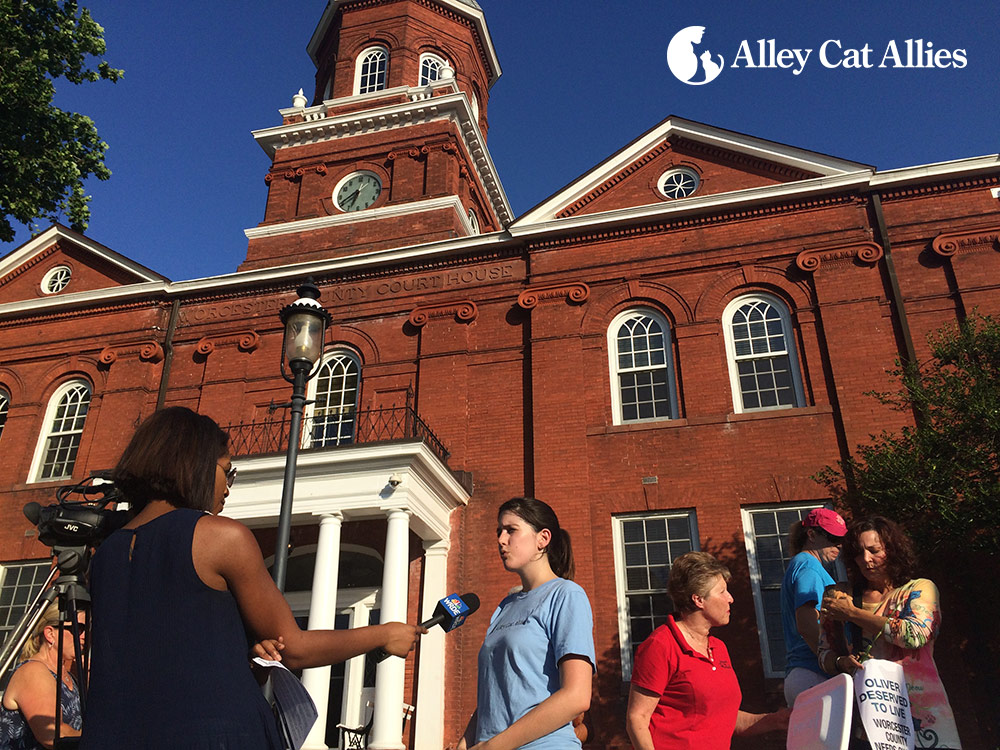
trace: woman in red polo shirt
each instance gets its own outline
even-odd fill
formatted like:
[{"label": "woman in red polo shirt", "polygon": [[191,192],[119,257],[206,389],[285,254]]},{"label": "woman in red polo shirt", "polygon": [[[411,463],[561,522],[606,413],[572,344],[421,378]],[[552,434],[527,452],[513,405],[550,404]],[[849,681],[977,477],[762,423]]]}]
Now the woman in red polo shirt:
[{"label": "woman in red polo shirt", "polygon": [[728,750],[733,734],[748,735],[786,729],[790,712],[787,708],[771,714],[756,714],[740,711],[741,691],[725,645],[710,635],[710,628],[728,624],[733,598],[726,587],[731,574],[726,566],[707,553],[693,552],[677,557],[671,567],[668,589],[677,611],[639,646],[633,667],[626,726],[628,734],[636,750]]}]

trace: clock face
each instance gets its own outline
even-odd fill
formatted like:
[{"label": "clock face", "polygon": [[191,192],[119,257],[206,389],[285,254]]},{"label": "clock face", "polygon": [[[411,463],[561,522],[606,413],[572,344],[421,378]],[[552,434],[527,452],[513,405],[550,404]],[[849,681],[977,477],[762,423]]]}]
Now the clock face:
[{"label": "clock face", "polygon": [[343,211],[348,212],[366,209],[375,203],[382,190],[382,185],[378,176],[370,172],[357,172],[350,175],[342,182],[335,195],[336,206]]}]

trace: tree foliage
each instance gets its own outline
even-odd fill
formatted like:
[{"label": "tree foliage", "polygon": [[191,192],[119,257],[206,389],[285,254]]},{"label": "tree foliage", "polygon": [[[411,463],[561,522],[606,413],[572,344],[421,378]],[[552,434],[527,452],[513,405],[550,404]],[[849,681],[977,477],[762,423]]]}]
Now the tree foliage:
[{"label": "tree foliage", "polygon": [[74,84],[104,79],[115,82],[123,73],[99,59],[95,69],[90,62],[105,55],[104,29],[74,0],[0,0],[0,241],[14,240],[13,221],[33,227],[39,219],[54,221],[64,214],[73,228],[82,231],[89,220],[88,198],[82,184],[91,175],[103,180],[111,176],[103,160],[108,145],[101,141],[91,118],[54,107],[55,80],[62,79]]},{"label": "tree foliage", "polygon": [[899,392],[875,394],[884,404],[913,413],[916,424],[894,434],[885,432],[857,450],[855,455],[835,469],[829,466],[818,476],[844,504],[856,511],[881,514],[903,522],[924,554],[974,565],[996,557],[1000,550],[1000,322],[975,314],[955,326],[943,329],[930,337],[933,358],[923,366],[900,367],[895,374],[900,384]]}]

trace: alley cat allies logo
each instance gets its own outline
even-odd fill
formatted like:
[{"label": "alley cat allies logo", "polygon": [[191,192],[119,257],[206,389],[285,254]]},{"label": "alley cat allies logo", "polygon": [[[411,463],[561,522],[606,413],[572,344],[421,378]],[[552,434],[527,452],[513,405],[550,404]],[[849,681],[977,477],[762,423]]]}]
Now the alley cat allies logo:
[{"label": "alley cat allies logo", "polygon": [[[951,49],[936,47],[933,41],[921,38],[893,39],[874,45],[867,42],[851,43],[836,39],[827,39],[815,48],[802,46],[784,47],[774,38],[764,38],[753,41],[745,39],[740,42],[728,69],[757,69],[785,71],[799,77],[814,60],[818,60],[820,66],[827,69],[907,69],[922,70],[963,69],[969,64],[965,48]],[[724,56],[709,49],[705,26],[688,26],[677,32],[668,44],[667,59],[669,70],[680,81],[689,85],[703,85],[716,80],[726,66]]]},{"label": "alley cat allies logo", "polygon": [[725,63],[721,54],[714,59],[711,51],[706,48],[697,53],[695,49],[701,46],[705,30],[705,26],[689,26],[677,32],[670,41],[667,52],[668,67],[677,79],[689,85],[703,85],[712,81],[721,73]]}]

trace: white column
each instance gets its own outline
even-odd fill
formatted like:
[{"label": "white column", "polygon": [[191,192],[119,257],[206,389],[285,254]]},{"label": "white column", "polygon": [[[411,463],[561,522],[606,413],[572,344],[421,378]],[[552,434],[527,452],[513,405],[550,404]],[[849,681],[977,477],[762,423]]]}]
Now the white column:
[{"label": "white column", "polygon": [[[402,509],[388,510],[388,519],[381,594],[380,622],[405,621],[407,613],[408,580],[409,522],[410,512]],[[403,750],[402,735],[402,713],[405,673],[405,660],[397,657],[389,657],[378,665],[376,675],[374,722],[368,747],[374,750]]]},{"label": "white column", "polygon": [[[308,625],[308,629],[334,629],[337,605],[341,532],[343,516],[339,511],[321,515],[312,587]],[[314,701],[319,715],[303,745],[303,750],[326,750],[325,736],[331,667],[327,666],[303,670],[302,682]]]},{"label": "white column", "polygon": [[[439,627],[433,627],[427,635],[422,636],[419,648],[419,660],[417,676],[418,684],[415,719],[415,748],[444,748],[445,744],[443,723],[445,688],[445,632]],[[424,542],[422,622],[430,618],[439,600],[447,596],[447,560],[450,543],[446,540],[428,540]]]}]

